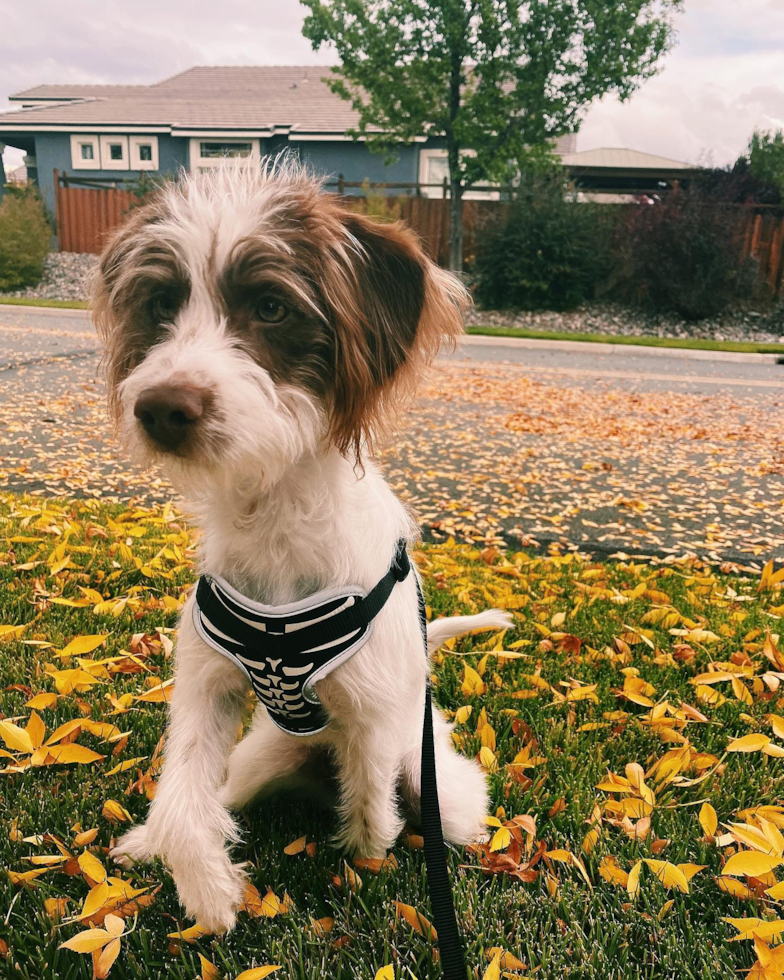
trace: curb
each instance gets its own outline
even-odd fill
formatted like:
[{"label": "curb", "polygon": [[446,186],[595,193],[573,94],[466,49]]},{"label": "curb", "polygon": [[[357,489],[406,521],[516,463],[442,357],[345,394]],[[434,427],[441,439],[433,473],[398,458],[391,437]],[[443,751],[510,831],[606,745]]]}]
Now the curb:
[{"label": "curb", "polygon": [[470,346],[493,346],[537,350],[552,350],[576,353],[593,353],[600,355],[659,357],[675,357],[679,359],[760,364],[764,363],[775,364],[784,363],[784,344],[782,344],[782,353],[751,353],[724,351],[698,350],[670,347],[652,347],[622,344],[612,344],[584,341],[570,341],[490,335],[468,334],[461,337],[461,343]]}]

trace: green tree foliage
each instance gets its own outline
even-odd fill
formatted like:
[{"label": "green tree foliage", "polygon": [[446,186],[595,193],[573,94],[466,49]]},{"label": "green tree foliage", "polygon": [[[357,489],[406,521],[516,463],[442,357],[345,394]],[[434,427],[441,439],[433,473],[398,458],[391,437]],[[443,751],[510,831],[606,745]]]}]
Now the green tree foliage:
[{"label": "green tree foliage", "polygon": [[18,188],[8,185],[0,206],[0,291],[9,291],[37,285],[40,281],[43,273],[44,261],[51,247],[52,233],[41,198],[36,189],[29,185]]},{"label": "green tree foliage", "polygon": [[368,0],[301,0],[309,11],[302,30],[315,49],[332,43],[341,61],[329,84],[359,112],[358,134],[373,148],[389,153],[395,145],[424,135],[443,138],[448,155],[451,201],[451,267],[459,269],[462,263],[462,197],[464,186],[484,180],[503,181],[515,175],[529,151],[576,129],[587,107],[596,99],[613,92],[623,100],[656,71],[661,57],[673,41],[672,15],[682,8],[683,0],[489,0]]},{"label": "green tree foliage", "polygon": [[774,132],[763,132],[755,130],[748,147],[748,155],[750,170],[754,177],[774,185],[784,191],[784,133],[781,129]]}]

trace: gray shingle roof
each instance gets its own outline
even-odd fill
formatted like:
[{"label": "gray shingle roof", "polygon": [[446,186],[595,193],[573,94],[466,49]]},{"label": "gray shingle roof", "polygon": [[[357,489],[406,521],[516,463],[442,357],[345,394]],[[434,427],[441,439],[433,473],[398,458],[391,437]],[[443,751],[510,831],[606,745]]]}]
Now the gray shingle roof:
[{"label": "gray shingle roof", "polygon": [[350,105],[331,92],[323,80],[329,73],[329,67],[282,66],[278,67],[196,67],[151,86],[43,85],[12,96],[17,101],[61,99],[58,103],[39,106],[0,115],[0,122],[39,126],[52,125],[142,125],[187,128],[262,130],[276,126],[316,133],[342,132],[357,125],[359,118]]}]

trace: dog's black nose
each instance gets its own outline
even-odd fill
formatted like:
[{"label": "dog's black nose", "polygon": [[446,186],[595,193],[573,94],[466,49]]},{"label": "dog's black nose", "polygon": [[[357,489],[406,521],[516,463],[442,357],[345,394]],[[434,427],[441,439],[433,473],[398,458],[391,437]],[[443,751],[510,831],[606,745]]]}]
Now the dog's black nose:
[{"label": "dog's black nose", "polygon": [[144,390],[137,399],[134,409],[134,413],[150,437],[162,448],[168,450],[178,450],[204,414],[207,400],[207,392],[197,387],[186,385],[161,385]]}]

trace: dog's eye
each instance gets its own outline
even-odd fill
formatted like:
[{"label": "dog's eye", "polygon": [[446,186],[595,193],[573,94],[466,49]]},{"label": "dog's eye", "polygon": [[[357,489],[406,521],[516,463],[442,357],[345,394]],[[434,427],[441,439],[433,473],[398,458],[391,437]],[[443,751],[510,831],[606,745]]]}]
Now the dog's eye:
[{"label": "dog's eye", "polygon": [[154,320],[159,323],[170,323],[174,318],[178,310],[179,305],[175,297],[164,294],[160,294],[153,297],[150,303],[150,312]]},{"label": "dog's eye", "polygon": [[255,312],[258,319],[263,322],[267,323],[276,324],[282,322],[288,314],[287,308],[277,300],[271,297],[265,297],[256,304]]}]

